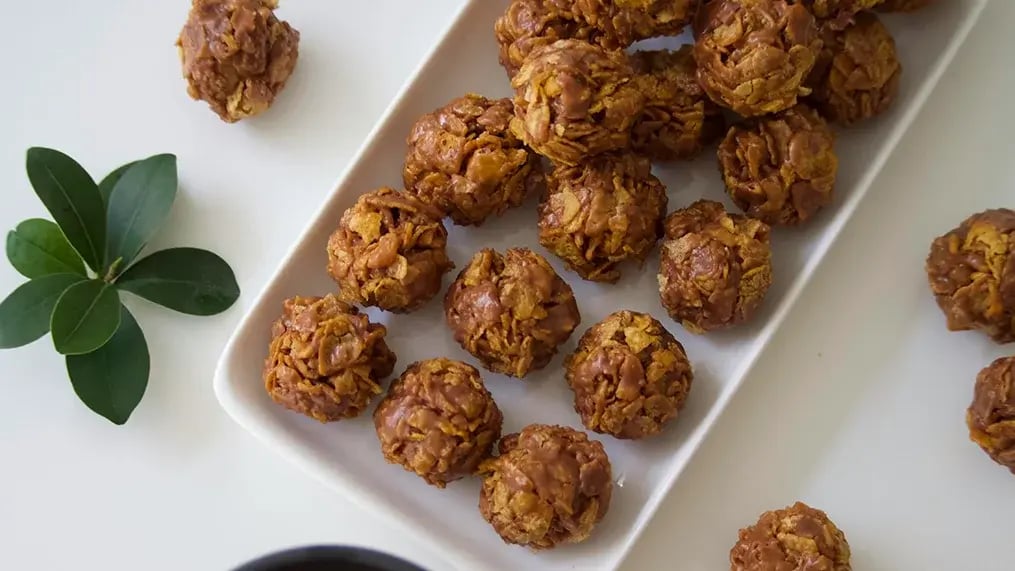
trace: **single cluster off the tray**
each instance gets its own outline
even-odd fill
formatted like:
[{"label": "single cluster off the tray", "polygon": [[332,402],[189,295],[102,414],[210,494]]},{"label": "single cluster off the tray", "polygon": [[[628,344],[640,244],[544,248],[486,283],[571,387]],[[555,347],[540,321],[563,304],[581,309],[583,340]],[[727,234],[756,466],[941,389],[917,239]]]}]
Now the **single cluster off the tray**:
[{"label": "single cluster off the tray", "polygon": [[982,370],[977,377],[974,389],[974,398],[967,411],[967,422],[970,438],[980,446],[994,461],[1008,469],[1015,475],[1015,356],[998,359]]},{"label": "single cluster off the tray", "polygon": [[192,98],[205,101],[222,120],[230,123],[262,113],[269,108],[286,84],[296,65],[300,34],[287,23],[278,19],[273,12],[278,6],[277,0],[194,0],[187,21],[180,34],[177,43],[189,94]]},{"label": "single cluster off the tray", "polygon": [[850,548],[843,533],[828,517],[823,511],[815,509],[801,502],[786,508],[763,513],[754,525],[740,530],[739,539],[730,552],[730,571],[803,571],[807,570],[836,571],[851,571]]},{"label": "single cluster off the tray", "polygon": [[934,240],[926,264],[930,286],[938,305],[946,316],[948,328],[952,330],[980,330],[998,343],[1015,342],[1015,211],[1008,209],[992,209],[970,216],[957,228]]}]

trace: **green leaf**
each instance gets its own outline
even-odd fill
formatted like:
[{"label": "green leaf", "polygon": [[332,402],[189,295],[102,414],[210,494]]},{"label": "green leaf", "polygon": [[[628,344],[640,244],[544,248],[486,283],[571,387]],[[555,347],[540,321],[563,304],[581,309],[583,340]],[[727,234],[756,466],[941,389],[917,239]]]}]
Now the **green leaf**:
[{"label": "green leaf", "polygon": [[103,269],[103,256],[105,240],[105,209],[96,184],[84,169],[70,157],[58,151],[44,148],[32,148],[27,151],[26,167],[28,176],[35,191],[65,235],[67,239],[88,265],[98,273]]},{"label": "green leaf", "polygon": [[154,156],[138,162],[126,170],[115,184],[109,197],[106,221],[107,235],[105,260],[110,264],[122,258],[121,267],[127,268],[163,224],[175,199],[178,181],[175,156],[168,154]]},{"label": "green leaf", "polygon": [[65,355],[85,354],[102,347],[114,334],[120,323],[119,299],[115,287],[100,280],[89,280],[74,285],[65,291],[57,302],[52,314],[51,328],[54,345],[58,352]]},{"label": "green leaf", "polygon": [[226,310],[237,300],[240,290],[232,270],[224,260],[212,252],[194,248],[174,248],[156,252],[141,260],[121,275],[116,284],[119,288],[179,312],[195,315],[213,315]]},{"label": "green leaf", "polygon": [[83,276],[87,276],[83,262],[55,223],[42,219],[30,219],[24,221],[8,234],[6,244],[7,257],[16,270],[29,279],[60,273],[74,273]]},{"label": "green leaf", "polygon": [[98,188],[104,204],[108,206],[109,198],[116,184],[126,171],[131,167],[135,165],[139,161],[132,161],[116,169],[109,174],[99,183]]},{"label": "green leaf", "polygon": [[49,331],[53,309],[61,295],[71,286],[86,279],[78,275],[70,274],[54,274],[31,280],[18,288],[0,303],[0,349],[14,348],[26,345],[42,337]]},{"label": "green leaf", "polygon": [[66,365],[71,382],[77,395],[90,409],[118,425],[125,423],[143,396],[147,386],[150,369],[150,357],[144,334],[134,318],[126,308],[120,306],[120,325],[110,340],[100,348],[88,354],[66,356]]}]

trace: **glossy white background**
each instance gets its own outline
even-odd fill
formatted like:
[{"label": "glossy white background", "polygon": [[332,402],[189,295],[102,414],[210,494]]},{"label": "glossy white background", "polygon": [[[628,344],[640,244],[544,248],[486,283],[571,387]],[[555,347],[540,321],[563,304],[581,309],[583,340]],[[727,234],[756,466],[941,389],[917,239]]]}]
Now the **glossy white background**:
[{"label": "glossy white background", "polygon": [[[23,151],[31,145],[54,146],[72,154],[97,176],[132,158],[173,151],[180,159],[181,191],[171,218],[154,246],[191,245],[213,249],[232,263],[245,295],[233,310],[214,319],[177,316],[134,299],[128,300],[150,343],[153,370],[147,395],[126,427],[117,428],[84,408],[73,395],[60,359],[44,341],[0,356],[0,569],[223,570],[263,552],[298,544],[333,542],[376,546],[442,571],[440,555],[404,539],[268,451],[225,417],[215,401],[210,382],[218,353],[244,309],[271,273],[401,85],[465,0],[343,2],[288,0],[279,12],[302,32],[300,66],[272,113],[242,125],[225,125],[185,94],[173,43],[189,2],[39,0],[5,5],[9,25],[0,40],[6,59],[0,111],[0,230],[45,213],[23,176]],[[1015,528],[1015,479],[966,441],[963,417],[977,369],[1005,351],[969,334],[947,334],[921,279],[922,260],[929,239],[969,212],[995,205],[1002,196],[1015,208],[1014,76],[1008,59],[1015,49],[1008,23],[1015,20],[1015,2],[995,0],[784,326],[639,543],[626,569],[722,569],[737,530],[763,510],[802,499],[828,510],[850,538],[856,569],[1006,570]],[[0,295],[11,291],[22,278],[0,263]],[[910,210],[915,196],[942,206],[934,209]],[[953,219],[924,213],[954,212]]]}]

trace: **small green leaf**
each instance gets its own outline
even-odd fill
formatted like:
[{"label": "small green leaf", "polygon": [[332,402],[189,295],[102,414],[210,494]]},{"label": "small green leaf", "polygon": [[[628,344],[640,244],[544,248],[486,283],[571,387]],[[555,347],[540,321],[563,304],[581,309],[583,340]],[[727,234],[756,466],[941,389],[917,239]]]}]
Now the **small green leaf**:
[{"label": "small green leaf", "polygon": [[125,423],[143,396],[147,386],[150,369],[150,357],[144,334],[134,318],[126,308],[120,306],[120,324],[112,338],[100,348],[88,354],[66,356],[66,365],[71,382],[77,395],[90,409],[118,425]]},{"label": "small green leaf", "polygon": [[84,264],[55,223],[42,219],[30,219],[24,221],[8,234],[6,244],[6,251],[9,260],[16,270],[29,279],[60,273],[73,273],[86,276]]},{"label": "small green leaf", "polygon": [[136,164],[139,161],[132,161],[116,169],[106,176],[98,185],[99,191],[104,203],[108,206],[110,196],[114,187],[119,180],[128,169]]},{"label": "small green leaf", "polygon": [[146,244],[162,226],[175,199],[178,181],[175,156],[168,154],[154,156],[136,163],[125,171],[119,178],[109,196],[106,220],[107,236],[105,259],[109,263],[122,258],[122,267],[128,267]]},{"label": "small green leaf", "polygon": [[57,301],[66,290],[73,285],[84,280],[82,276],[71,274],[54,274],[31,280],[18,288],[0,303],[0,349],[14,348],[26,345],[42,337],[49,331],[52,313]]},{"label": "small green leaf", "polygon": [[35,191],[65,235],[67,239],[88,265],[97,273],[102,271],[105,239],[105,209],[96,184],[84,169],[70,157],[58,151],[44,148],[32,148],[27,151],[26,167],[28,176]]},{"label": "small green leaf", "polygon": [[240,291],[233,272],[224,260],[212,252],[194,248],[174,248],[156,252],[141,260],[121,275],[116,284],[119,288],[179,312],[195,315],[212,315],[227,310],[238,298]]},{"label": "small green leaf", "polygon": [[74,285],[65,291],[57,302],[52,314],[51,328],[54,345],[58,352],[65,355],[72,355],[89,353],[103,346],[112,337],[120,323],[119,299],[115,287],[100,280],[89,280]]}]

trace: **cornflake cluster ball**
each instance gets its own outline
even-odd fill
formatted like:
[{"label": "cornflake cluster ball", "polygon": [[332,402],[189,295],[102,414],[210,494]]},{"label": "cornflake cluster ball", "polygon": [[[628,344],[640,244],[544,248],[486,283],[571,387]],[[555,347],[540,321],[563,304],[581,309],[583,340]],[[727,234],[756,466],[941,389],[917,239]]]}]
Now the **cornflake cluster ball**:
[{"label": "cornflake cluster ball", "polygon": [[565,261],[570,268],[588,281],[615,282],[620,276],[619,264],[627,260],[644,261],[662,234],[662,223],[666,213],[667,198],[665,187],[651,172],[649,160],[628,154],[602,155],[577,166],[561,166],[551,171],[547,192],[541,203],[539,218],[539,238],[542,245]]},{"label": "cornflake cluster ball", "polygon": [[633,81],[633,71],[625,55],[619,51],[610,51],[583,41],[567,39],[534,50],[511,82],[516,94],[514,101],[516,115],[511,128],[519,138],[537,152],[558,164],[578,165],[589,157],[611,151],[624,150],[631,145],[631,127],[644,109],[645,99]]},{"label": "cornflake cluster ball", "polygon": [[763,513],[755,525],[739,530],[739,540],[730,552],[730,571],[802,571],[806,570],[837,571],[851,571],[850,550],[844,534],[828,517],[823,511],[815,509],[799,501],[788,508]]},{"label": "cornflake cluster ball", "polygon": [[499,49],[499,61],[508,73],[509,78],[514,76],[535,49],[546,46],[563,39],[575,39],[601,45],[603,40],[607,40],[601,32],[585,23],[577,20],[570,6],[562,5],[557,7],[554,2],[545,0],[513,0],[505,12],[495,23],[495,34]]},{"label": "cornflake cluster ball", "polygon": [[614,44],[621,47],[628,46],[640,40],[661,36],[677,36],[693,18],[698,4],[698,0],[562,0],[547,0],[551,3],[556,2],[566,4],[571,3],[575,14],[582,20],[614,40]]},{"label": "cornflake cluster ball", "polygon": [[698,65],[697,74],[699,82],[707,94],[717,103],[747,117],[779,112],[795,105],[798,98],[809,93],[804,83],[815,63],[821,44],[814,16],[802,5],[780,0],[711,0],[702,6],[696,21],[694,55]]},{"label": "cornflake cluster ball", "polygon": [[491,100],[473,93],[456,99],[445,106],[420,118],[412,129],[407,141],[409,149],[404,167],[403,177],[406,190],[461,225],[480,225],[489,217],[501,214],[510,208],[519,206],[530,192],[539,192],[545,183],[541,159],[524,145],[509,129],[514,107],[510,99]]},{"label": "cornflake cluster ball", "polygon": [[586,429],[623,439],[638,439],[659,434],[666,424],[677,417],[687,398],[693,379],[691,367],[683,347],[661,323],[649,315],[625,310],[613,313],[587,331],[582,337],[574,354],[566,362],[566,380],[576,396],[574,405]]},{"label": "cornflake cluster ball", "polygon": [[519,378],[546,366],[555,354],[559,345],[565,342],[580,323],[578,306],[570,286],[560,278],[543,257],[525,248],[512,248],[501,254],[491,249],[485,249],[477,253],[447,291],[444,303],[446,319],[456,341],[491,371]]},{"label": "cornflake cluster ball", "polygon": [[402,465],[406,470],[416,473],[429,484],[442,488],[448,483],[473,474],[482,460],[488,457],[501,433],[502,415],[476,369],[464,363],[440,358],[413,363],[392,385],[374,413],[374,422],[384,456],[389,462]]},{"label": "cornflake cluster ball", "polygon": [[973,400],[967,411],[967,423],[971,440],[978,444],[994,461],[1008,469],[1015,475],[1015,357],[999,358],[980,372],[976,380]]},{"label": "cornflake cluster ball", "polygon": [[264,385],[272,399],[283,406],[323,422],[334,421],[359,415],[366,409],[372,399],[382,392],[380,382],[392,372],[396,358],[385,342],[386,327],[373,323],[355,308],[329,295],[325,297],[295,297],[284,301],[282,315],[273,325],[268,357],[264,367]]},{"label": "cornflake cluster ball", "polygon": [[278,6],[277,0],[194,0],[188,18],[181,32],[177,43],[189,94],[192,98],[205,101],[222,120],[231,123],[260,114],[270,107],[278,94],[285,86],[296,65],[300,34],[287,23],[278,19],[273,12]]},{"label": "cornflake cluster ball", "polygon": [[855,16],[863,10],[868,10],[882,3],[885,0],[798,0],[803,4],[808,7],[819,21],[832,27],[839,29],[847,27],[853,22]]},{"label": "cornflake cluster ball", "polygon": [[851,124],[881,114],[890,107],[897,97],[901,72],[901,65],[898,59],[894,40],[875,14],[864,12],[856,16],[854,24],[840,31],[827,27],[823,29],[823,47],[807,84],[813,90],[809,99],[829,120],[845,124]]},{"label": "cornflake cluster ball", "polygon": [[402,313],[415,310],[435,296],[441,289],[443,276],[455,266],[446,254],[447,234],[439,212],[410,195],[386,187],[362,195],[343,215],[338,228],[332,235],[327,246],[329,259],[328,270],[340,287],[338,296],[346,302],[378,307],[389,311]]},{"label": "cornflake cluster ball", "polygon": [[480,512],[506,543],[521,545],[537,550],[552,548],[560,544],[577,543],[586,540],[608,511],[613,487],[611,465],[602,444],[569,427],[536,424],[525,427],[520,433],[504,436],[499,445],[499,456],[483,462],[479,468],[483,479],[479,503]]},{"label": "cornflake cluster ball", "polygon": [[980,330],[1000,344],[1015,342],[1015,211],[1008,209],[992,209],[970,216],[958,227],[933,241],[926,265],[931,290],[947,319],[947,327],[953,331]]},{"label": "cornflake cluster ball", "polygon": [[772,280],[770,236],[770,227],[758,220],[728,213],[719,202],[702,200],[671,214],[665,221],[666,240],[662,246],[658,278],[661,301],[670,316],[691,332],[700,333],[720,329],[746,321],[753,315],[765,297]]},{"label": "cornflake cluster ball", "polygon": [[632,146],[635,151],[655,161],[669,161],[695,157],[703,147],[722,135],[723,119],[720,109],[703,91],[696,78],[697,68],[690,45],[686,45],[677,50],[638,51],[631,55],[630,60],[636,73],[635,82],[647,101],[642,114],[633,127]]},{"label": "cornflake cluster ball", "polygon": [[834,148],[834,135],[824,119],[807,106],[799,105],[779,114],[763,117],[732,127],[720,145],[718,153],[720,167],[728,193],[736,205],[749,215],[771,225],[794,225],[804,222],[832,201],[838,164]]}]

